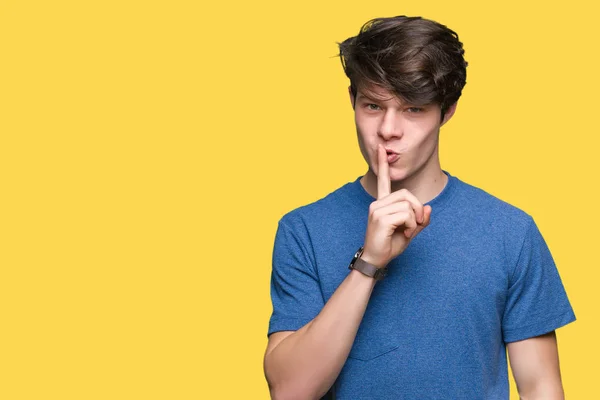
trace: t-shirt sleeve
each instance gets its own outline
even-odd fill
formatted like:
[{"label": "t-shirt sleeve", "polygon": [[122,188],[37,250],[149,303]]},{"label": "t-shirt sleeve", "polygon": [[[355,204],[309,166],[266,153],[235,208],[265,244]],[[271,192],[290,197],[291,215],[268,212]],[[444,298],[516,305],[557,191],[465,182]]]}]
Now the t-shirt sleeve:
[{"label": "t-shirt sleeve", "polygon": [[305,232],[300,229],[292,230],[282,219],[279,223],[275,239],[272,263],[271,288],[271,297],[273,309],[269,324],[268,334],[279,331],[296,331],[312,320],[320,312],[324,305],[324,300],[321,292],[313,254],[310,250],[310,243]]},{"label": "t-shirt sleeve", "polygon": [[503,337],[505,342],[514,342],[547,333],[576,320],[576,319],[555,264],[547,245],[532,218],[529,222],[518,260],[509,279],[508,295],[502,323]]}]

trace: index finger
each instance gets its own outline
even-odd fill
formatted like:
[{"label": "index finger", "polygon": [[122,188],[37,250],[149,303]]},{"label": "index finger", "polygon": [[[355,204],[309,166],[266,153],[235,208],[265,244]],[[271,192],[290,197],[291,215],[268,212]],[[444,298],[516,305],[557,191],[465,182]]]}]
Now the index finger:
[{"label": "index finger", "polygon": [[378,145],[378,187],[377,198],[381,199],[387,196],[391,193],[391,185],[389,173],[389,165],[387,159],[387,154],[384,147],[382,145]]}]

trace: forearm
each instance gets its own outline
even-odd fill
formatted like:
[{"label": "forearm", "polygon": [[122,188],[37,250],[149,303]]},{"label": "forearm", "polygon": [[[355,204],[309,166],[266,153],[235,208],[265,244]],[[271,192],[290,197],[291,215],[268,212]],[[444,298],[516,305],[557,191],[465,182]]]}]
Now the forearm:
[{"label": "forearm", "polygon": [[526,389],[519,389],[520,400],[564,400],[564,394],[562,386],[560,382],[550,381],[548,382],[538,382],[535,386],[531,386]]},{"label": "forearm", "polygon": [[337,289],[318,315],[309,323],[287,337],[265,356],[265,373],[274,399],[299,399],[320,398],[332,386],[347,358],[364,314],[375,283],[373,279],[353,270]]}]

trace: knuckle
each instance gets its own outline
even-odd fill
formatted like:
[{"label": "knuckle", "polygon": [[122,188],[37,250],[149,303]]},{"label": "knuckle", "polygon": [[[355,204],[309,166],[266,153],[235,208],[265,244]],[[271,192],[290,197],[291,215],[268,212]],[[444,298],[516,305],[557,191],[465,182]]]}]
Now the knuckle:
[{"label": "knuckle", "polygon": [[374,212],[377,208],[377,201],[375,201],[371,203],[369,207],[369,213],[371,214],[375,213]]},{"label": "knuckle", "polygon": [[371,212],[372,219],[379,219],[381,215],[381,209],[376,209]]},{"label": "knuckle", "polygon": [[407,216],[408,217],[412,211],[412,209],[410,206],[410,204],[404,203],[402,203],[401,208],[401,212]]}]

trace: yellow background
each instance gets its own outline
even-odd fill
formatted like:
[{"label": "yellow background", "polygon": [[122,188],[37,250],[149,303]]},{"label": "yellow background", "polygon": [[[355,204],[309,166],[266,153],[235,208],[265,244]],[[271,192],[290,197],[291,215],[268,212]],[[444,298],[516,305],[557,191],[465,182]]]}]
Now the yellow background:
[{"label": "yellow background", "polygon": [[591,1],[550,2],[354,1],[215,1],[59,1],[0,1],[0,394],[1,399],[268,399],[262,366],[270,308],[269,287],[271,253],[277,221],[286,212],[323,196],[366,171],[356,141],[346,81],[338,58],[336,42],[356,34],[362,23],[377,16],[420,15],[440,21],[459,33],[469,62],[467,84],[454,119],[442,129],[441,157],[443,169],[527,211],[535,218],[555,258],[579,321],[557,331],[564,386],[570,399],[600,398],[597,386],[598,334],[598,178],[599,112],[598,11]]}]

